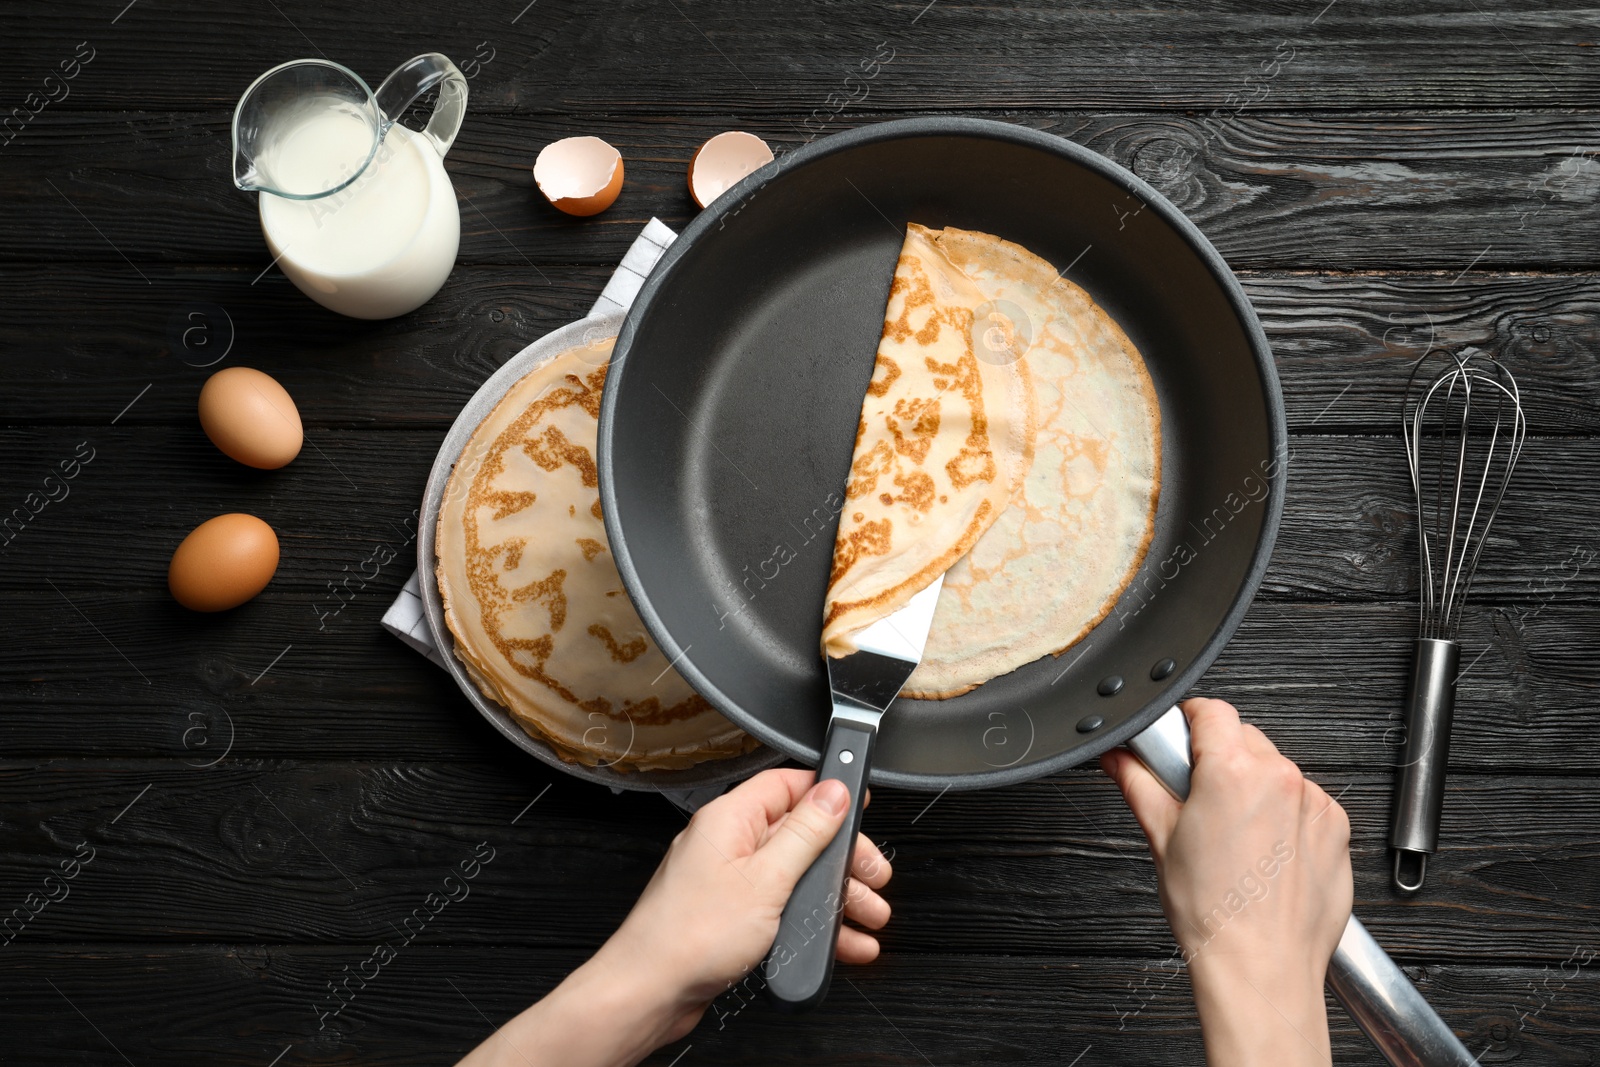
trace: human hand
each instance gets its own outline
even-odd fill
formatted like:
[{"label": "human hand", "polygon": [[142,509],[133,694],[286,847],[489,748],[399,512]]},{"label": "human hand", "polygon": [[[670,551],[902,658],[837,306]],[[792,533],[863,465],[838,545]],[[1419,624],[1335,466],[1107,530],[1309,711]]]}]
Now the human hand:
[{"label": "human hand", "polygon": [[[842,826],[848,806],[847,787],[832,778],[813,787],[815,772],[775,768],[761,773],[700,809],[677,836],[629,916],[602,948],[547,996],[502,1027],[461,1061],[461,1067],[625,1067],[692,1030],[712,1001],[764,958],[777,936],[782,911],[797,882]],[[891,908],[877,892],[891,877],[890,863],[864,835],[857,835],[843,916],[876,931],[887,923]],[[878,956],[878,940],[865,930],[842,926],[836,958],[849,963],[866,963]]]},{"label": "human hand", "polygon": [[[834,778],[814,786],[813,771],[776,769],[761,773],[700,809],[676,838],[629,916],[595,959],[611,971],[646,977],[666,995],[661,1009],[670,1022],[660,1043],[672,1041],[691,1031],[713,999],[741,979],[765,957],[778,934],[781,914],[798,880],[838,832],[848,808],[848,790]],[[844,917],[872,930],[882,929],[890,917],[890,905],[878,894],[893,873],[888,861],[865,835],[858,835],[846,890]],[[880,948],[873,934],[845,924],[840,931],[836,957],[847,964],[875,960]]]},{"label": "human hand", "polygon": [[1192,699],[1182,705],[1190,724],[1193,765],[1189,799],[1180,804],[1130,752],[1119,749],[1102,756],[1102,766],[1117,782],[1148,839],[1157,868],[1163,908],[1190,969],[1210,1062],[1227,1064],[1329,1062],[1323,984],[1327,965],[1348,922],[1353,894],[1347,817],[1341,807],[1278,751],[1258,728],[1240,722],[1235,708],[1220,700]]}]

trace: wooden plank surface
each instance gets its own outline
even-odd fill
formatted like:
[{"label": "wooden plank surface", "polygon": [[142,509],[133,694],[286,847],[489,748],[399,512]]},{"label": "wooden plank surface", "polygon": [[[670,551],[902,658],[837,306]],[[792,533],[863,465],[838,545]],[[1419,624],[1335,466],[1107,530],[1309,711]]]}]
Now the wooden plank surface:
[{"label": "wooden plank surface", "polygon": [[[14,463],[0,480],[0,499],[23,511],[0,535],[9,565],[0,571],[0,588],[39,593],[55,580],[66,600],[100,589],[160,590],[172,551],[194,525],[224,511],[248,509],[279,530],[284,554],[272,591],[328,599],[328,584],[375,568],[384,589],[395,590],[409,571],[399,551],[409,546],[423,489],[441,437],[432,432],[309,431],[303,456],[279,472],[258,472],[241,467],[216,451],[196,424],[184,426],[72,426],[0,430],[0,443]],[[1401,442],[1393,437],[1306,434],[1292,437],[1284,521],[1264,595],[1278,600],[1406,599],[1414,603],[1419,581],[1411,489]],[[1521,605],[1547,594],[1558,573],[1565,578],[1557,597],[1595,590],[1600,569],[1589,564],[1590,534],[1600,520],[1600,439],[1575,437],[1532,438],[1472,590],[1472,603]],[[44,496],[44,478],[79,456],[93,456],[52,500]],[[397,555],[381,568],[361,566],[380,544]],[[131,510],[144,520],[132,530],[115,520]],[[182,627],[187,616],[175,609],[163,615],[166,625]],[[192,402],[199,384],[184,383],[184,398]],[[128,626],[138,626],[138,616],[121,612]],[[119,546],[139,550],[116,559]]]},{"label": "wooden plank surface", "polygon": [[[441,672],[377,627],[397,575],[355,600],[319,632],[315,598],[262,597],[238,622],[210,628],[184,624],[161,593],[73,599],[82,617],[61,601],[38,608],[50,620],[48,634],[15,644],[0,668],[8,696],[0,757],[27,759],[105,754],[206,763],[225,748],[240,758],[478,760],[515,757]],[[1389,766],[1415,625],[1415,609],[1407,604],[1304,604],[1261,599],[1196,691],[1233,700],[1293,758],[1311,768],[1342,771]],[[1556,774],[1600,772],[1600,751],[1571,741],[1590,727],[1600,652],[1591,606],[1554,584],[1524,601],[1474,614],[1463,638],[1471,669],[1461,681],[1451,752],[1452,767],[1480,773]]]},{"label": "wooden plank surface", "polygon": [[[65,898],[50,905],[15,935],[15,946],[55,942],[186,943],[200,936],[224,941],[293,944],[379,940],[481,841],[494,854],[441,929],[428,928],[417,940],[469,944],[593,948],[621,922],[685,817],[658,795],[609,796],[602,789],[512,761],[448,764],[251,760],[230,755],[212,768],[183,766],[175,761],[9,760],[0,770],[0,804],[14,826],[0,897],[18,905],[83,844],[93,858]],[[1143,837],[1109,779],[1086,769],[1013,788],[931,797],[886,790],[875,796],[863,830],[894,851],[896,920],[884,936],[885,952],[1159,957],[1173,951]],[[1496,961],[1554,964],[1600,936],[1600,856],[1589,829],[1600,816],[1600,785],[1590,778],[1454,775],[1428,894],[1401,900],[1389,889],[1386,838],[1391,776],[1364,770],[1311,771],[1351,814],[1358,915],[1394,957],[1407,963]],[[1561,794],[1566,818],[1552,821],[1546,805],[1552,790]],[[1495,922],[1463,927],[1460,913],[1494,914]]]},{"label": "wooden plank surface", "polygon": [[[1031,126],[1081,143],[1134,170],[1194,218],[1236,269],[1381,269],[1407,265],[1456,274],[1498,268],[1591,269],[1595,262],[1590,240],[1600,218],[1600,115],[1584,112],[1533,115],[1492,111],[1437,113],[1098,113],[1074,110],[1021,113],[987,110],[962,112]],[[0,193],[13,209],[0,224],[0,261],[58,261],[67,250],[75,261],[117,264],[169,293],[175,265],[250,264],[251,277],[268,266],[254,201],[229,182],[229,110],[190,114],[62,111],[43,114],[6,148]],[[696,213],[685,184],[688,161],[702,141],[735,125],[747,125],[779,149],[795,148],[810,138],[777,119],[732,122],[727,114],[645,121],[623,115],[474,114],[469,117],[446,163],[462,205],[462,264],[537,265],[540,283],[556,284],[551,262],[613,263],[652,214],[679,228]],[[592,221],[565,217],[543,201],[532,181],[531,164],[544,143],[573,135],[599,135],[614,143],[626,160],[627,184],[614,207]],[[900,115],[846,111],[831,119],[830,132]]]},{"label": "wooden plank surface", "polygon": [[[270,274],[251,286],[261,267],[145,267],[160,295],[121,263],[0,267],[0,287],[12,297],[0,329],[0,413],[5,425],[193,425],[195,399],[215,360],[223,358],[269,369],[298,397],[302,418],[312,428],[446,429],[484,378],[532,339],[586,314],[610,273],[608,265],[545,262],[550,285],[526,265],[458,267],[437,298],[397,323],[366,323],[341,318],[309,304],[286,280]],[[1454,277],[1432,272],[1239,272],[1275,354],[1292,432],[1396,434],[1408,366],[1432,346],[1472,346],[1498,354],[1517,369],[1531,431],[1538,436],[1588,435],[1600,431],[1600,274],[1473,272]],[[620,257],[632,233],[592,237]],[[587,248],[588,237],[571,236],[562,250]],[[86,301],[101,311],[84,315]],[[149,384],[151,390],[122,411]]]},{"label": "wooden plank surface", "polygon": [[[137,7],[119,16],[117,6],[74,0],[20,21],[11,40],[32,62],[13,65],[0,84],[12,98],[33,90],[86,39],[98,50],[61,107],[124,107],[130,94],[176,110],[231,106],[255,74],[287,58],[327,54],[376,82],[411,54],[438,49],[460,61],[494,52],[472,84],[474,107],[657,114],[668,101],[673,111],[722,114],[769,110],[796,122],[820,108],[881,41],[896,51],[872,96],[875,105],[908,109],[1052,106],[1068,101],[1088,107],[1234,108],[1267,100],[1303,107],[1357,107],[1376,102],[1420,106],[1593,107],[1596,84],[1593,17],[1579,0],[1525,5],[1512,0],[1476,0],[1465,4],[1397,5],[1379,0],[1258,0],[1205,8],[1168,0],[1125,8],[1043,0],[1003,7],[952,0],[902,0],[868,6],[837,0],[752,9],[733,0],[625,0],[598,19],[589,7],[507,3],[488,10],[408,5],[402,18],[375,21],[366,10],[297,0],[239,9],[224,19],[205,8]],[[1294,57],[1273,72],[1269,62],[1289,49]]]},{"label": "wooden plank surface", "polygon": [[[1358,912],[1483,1062],[1562,1064],[1600,1060],[1595,969],[1570,964],[1574,950],[1600,950],[1600,755],[1593,706],[1600,679],[1600,119],[1594,11],[1572,0],[1399,4],[1370,0],[1197,4],[752,3],[628,0],[603,10],[549,0],[487,8],[276,3],[238,8],[72,0],[11,18],[0,105],[38,111],[0,140],[0,524],[0,597],[11,625],[0,651],[0,900],[21,905],[63,859],[94,850],[71,889],[0,946],[0,994],[10,1023],[0,1062],[263,1063],[446,1063],[555,982],[619,922],[684,817],[661,797],[610,794],[524,758],[480,720],[446,676],[380,630],[376,620],[411,569],[413,508],[441,436],[479,382],[531,339],[582,315],[645,220],[687,225],[686,160],[714,132],[749,128],[783,151],[823,133],[909,115],[964,114],[1017,123],[1072,139],[1134,170],[1191,215],[1239,274],[1273,345],[1294,440],[1283,531],[1260,598],[1198,690],[1233,700],[1351,812]],[[1196,1064],[1202,1055],[1186,978],[1174,972],[1144,841],[1109,781],[1085,767],[1011,789],[940,796],[876,790],[866,829],[896,849],[895,912],[880,964],[843,973],[821,1013],[800,1021],[732,1001],[650,1064],[840,1063]],[[447,164],[463,211],[461,261],[438,298],[396,322],[356,323],[315,308],[269,266],[252,203],[227,182],[230,109],[251,77],[286,58],[324,53],[372,78],[428,49],[452,55],[471,77],[469,118]],[[1516,368],[1533,435],[1468,610],[1443,841],[1426,895],[1403,901],[1388,890],[1384,844],[1398,710],[1415,616],[1415,536],[1395,421],[1409,363],[1433,346],[1483,348]],[[279,529],[285,560],[268,593],[231,615],[199,620],[170,604],[163,580],[172,546],[203,517],[255,510]],[[312,445],[284,472],[248,473],[217,455],[195,426],[195,395],[215,365],[269,369],[298,399]],[[559,216],[534,191],[528,165],[548,140],[592,132],[622,149],[629,180],[615,208],[590,221]],[[480,842],[496,850],[475,888],[325,1027],[316,998]],[[1333,1013],[1338,1063],[1381,1062],[1340,1012]],[[394,555],[348,599],[329,593],[378,549]],[[66,496],[38,507],[46,477],[87,450]],[[92,48],[64,96],[45,77]],[[864,83],[846,77],[886,48],[893,56]]]},{"label": "wooden plank surface", "polygon": [[[281,1054],[281,1064],[434,1065],[466,1050],[582,960],[579,952],[411,944],[323,1027],[314,1005],[328,1005],[326,983],[367,958],[371,944],[317,946],[198,945],[133,949],[119,944],[17,949],[0,976],[0,990],[14,1024],[67,1062],[116,1063],[116,1051],[160,1050],[160,1060],[259,1067]],[[814,1014],[799,1019],[776,1013],[759,1000],[725,994],[694,1033],[644,1061],[652,1067],[677,1064],[878,1065],[990,1063],[1059,1067],[1072,1061],[1194,1067],[1202,1055],[1186,977],[1155,960],[943,954],[901,956],[863,968],[840,969],[835,991]],[[1587,1064],[1594,1049],[1581,1031],[1598,1026],[1594,976],[1569,966],[1430,967],[1412,973],[1485,1063]],[[1341,1067],[1379,1067],[1383,1062],[1336,1007],[1330,1008],[1334,1058]]]}]

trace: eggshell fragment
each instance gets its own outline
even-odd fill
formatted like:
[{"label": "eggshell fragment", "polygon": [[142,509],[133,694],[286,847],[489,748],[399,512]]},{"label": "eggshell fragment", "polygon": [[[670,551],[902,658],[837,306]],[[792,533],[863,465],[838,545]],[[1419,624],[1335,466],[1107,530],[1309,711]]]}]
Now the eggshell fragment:
[{"label": "eggshell fragment", "polygon": [[303,428],[297,408],[286,390],[272,377],[260,371],[245,367],[230,367],[213,374],[202,388],[199,400],[199,418],[205,433],[224,454],[245,465],[261,469],[278,469],[296,457],[303,444]]},{"label": "eggshell fragment", "polygon": [[274,575],[280,556],[278,539],[270,526],[258,517],[241,513],[229,513],[212,518],[195,528],[178,546],[169,565],[169,591],[182,606],[198,612],[219,612],[239,606],[262,591]]},{"label": "eggshell fragment", "polygon": [[598,137],[582,136],[559,140],[548,145],[539,153],[533,168],[533,175],[541,191],[557,209],[574,216],[592,216],[605,210],[616,200],[623,182],[624,170],[621,154],[611,145]]},{"label": "eggshell fragment", "polygon": [[752,134],[739,131],[728,131],[712,137],[697,150],[689,165],[688,183],[691,196],[700,207],[704,208],[744,177],[774,159],[773,153],[764,141]]}]

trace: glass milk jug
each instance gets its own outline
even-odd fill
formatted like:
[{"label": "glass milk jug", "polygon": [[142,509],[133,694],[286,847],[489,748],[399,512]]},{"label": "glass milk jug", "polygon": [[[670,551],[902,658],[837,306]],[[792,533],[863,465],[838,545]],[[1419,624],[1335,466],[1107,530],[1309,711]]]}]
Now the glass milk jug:
[{"label": "glass milk jug", "polygon": [[[413,310],[437,293],[453,266],[459,245],[460,217],[454,190],[442,162],[461,126],[467,98],[466,78],[448,58],[434,52],[411,59],[391,73],[375,93],[351,69],[325,60],[296,60],[271,69],[256,80],[240,99],[233,121],[234,182],[241,190],[259,193],[260,225],[275,262],[302,292],[334,312],[362,319],[387,319]],[[416,100],[435,87],[439,97],[425,130],[416,133],[397,121]]]}]

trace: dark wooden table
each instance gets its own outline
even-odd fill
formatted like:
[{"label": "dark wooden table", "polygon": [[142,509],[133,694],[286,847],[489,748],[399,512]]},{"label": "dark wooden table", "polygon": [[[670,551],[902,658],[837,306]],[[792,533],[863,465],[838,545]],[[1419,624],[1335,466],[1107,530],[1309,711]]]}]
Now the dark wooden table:
[{"label": "dark wooden table", "polygon": [[[0,139],[0,520],[0,585],[5,599],[0,782],[0,1057],[11,1063],[447,1063],[554,984],[616,926],[683,820],[661,797],[609,794],[524,758],[483,723],[443,674],[379,629],[379,616],[408,573],[421,484],[446,426],[480,381],[527,341],[582,314],[645,219],[686,224],[685,162],[703,138],[736,127],[792,147],[808,135],[899,116],[950,112],[998,118],[1068,137],[1135,169],[1195,218],[1240,275],[1266,326],[1284,385],[1295,448],[1283,534],[1259,601],[1200,691],[1232,699],[1348,808],[1354,828],[1357,912],[1485,1063],[1593,1063],[1600,1050],[1600,864],[1600,625],[1600,439],[1600,112],[1600,15],[1586,5],[1502,0],[983,5],[958,2],[713,3],[708,0],[365,5],[276,0],[229,5],[74,0],[7,14]],[[823,1010],[800,1020],[732,1000],[651,1063],[1197,1064],[1202,1056],[1186,977],[1174,973],[1144,842],[1111,783],[1088,767],[1013,789],[941,797],[879,791],[866,828],[896,849],[895,916],[877,965],[842,972]],[[322,312],[269,266],[252,200],[230,185],[229,125],[233,103],[255,74],[294,56],[326,54],[372,79],[430,49],[447,53],[472,74],[470,115],[447,163],[462,205],[461,259],[440,295],[409,317],[365,324]],[[1395,723],[1414,622],[1416,540],[1395,424],[1406,368],[1429,344],[1478,346],[1510,362],[1523,384],[1532,436],[1472,598],[1441,851],[1422,899],[1401,901],[1387,888],[1385,839]],[[234,509],[261,514],[281,535],[284,562],[264,596],[220,618],[190,615],[169,600],[163,577],[173,546],[200,520]],[[310,447],[285,471],[253,474],[219,455],[197,427],[195,397],[220,353],[276,375],[300,403]],[[603,135],[626,156],[628,183],[614,208],[591,221],[560,217],[534,191],[529,166],[542,144],[574,133]],[[334,1017],[329,984],[359,969],[460,862],[487,848],[494,860]],[[1379,1063],[1346,1017],[1333,1011],[1338,1062]],[[843,78],[883,48],[894,56],[843,111]]]}]

